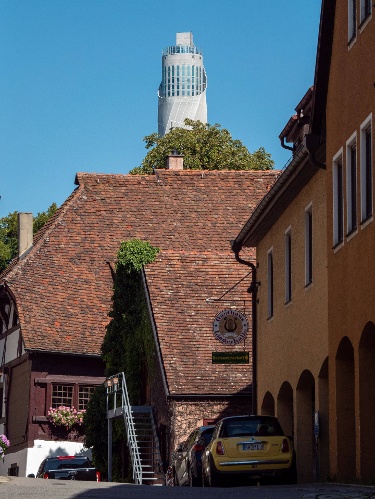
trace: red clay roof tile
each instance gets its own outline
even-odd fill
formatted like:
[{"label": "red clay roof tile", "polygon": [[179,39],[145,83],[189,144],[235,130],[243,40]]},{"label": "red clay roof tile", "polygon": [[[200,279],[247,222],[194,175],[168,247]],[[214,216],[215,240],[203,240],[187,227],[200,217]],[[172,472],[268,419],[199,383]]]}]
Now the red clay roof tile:
[{"label": "red clay roof tile", "polygon": [[[93,355],[99,355],[111,307],[112,279],[108,262],[114,263],[121,241],[136,238],[147,240],[162,249],[155,262],[146,267],[146,277],[170,394],[233,393],[245,390],[251,382],[249,366],[211,366],[211,355],[214,350],[243,349],[244,345],[226,348],[213,337],[212,320],[223,307],[235,306],[243,310],[251,318],[250,297],[246,292],[250,280],[248,268],[237,263],[229,245],[250,215],[252,210],[272,185],[279,171],[168,171],[158,170],[155,175],[143,176],[78,173],[77,177],[78,187],[34,240],[34,247],[25,258],[12,264],[1,277],[16,298],[25,348],[29,350],[40,350]],[[248,339],[244,348],[252,350]],[[209,300],[224,295],[221,301]]]}]

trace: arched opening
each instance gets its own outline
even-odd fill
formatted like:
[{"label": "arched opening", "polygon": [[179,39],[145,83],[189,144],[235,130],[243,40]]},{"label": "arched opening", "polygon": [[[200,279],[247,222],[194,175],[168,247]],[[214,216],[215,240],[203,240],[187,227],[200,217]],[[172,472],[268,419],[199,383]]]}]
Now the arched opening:
[{"label": "arched opening", "polygon": [[318,450],[318,457],[319,459],[317,469],[317,481],[327,481],[329,477],[329,403],[328,380],[328,358],[326,358],[322,365],[319,375],[318,380],[319,415],[319,427]]},{"label": "arched opening", "polygon": [[261,408],[261,414],[264,415],[269,415],[274,416],[275,414],[275,403],[274,398],[271,393],[267,391],[263,399],[262,405]]},{"label": "arched opening", "polygon": [[374,381],[375,373],[375,325],[371,322],[364,327],[359,345],[359,397],[360,419],[360,459],[361,479],[365,481],[373,481],[375,477],[374,463],[375,461],[375,432],[374,428],[375,412],[375,385]]},{"label": "arched opening", "polygon": [[314,431],[315,392],[315,381],[311,371],[305,370],[300,376],[296,392],[296,427],[297,433],[296,446],[298,477],[299,483],[306,483],[314,481],[316,473],[315,474]]},{"label": "arched opening", "polygon": [[294,437],[294,426],[293,403],[293,390],[289,382],[284,382],[281,387],[278,394],[277,401],[277,415],[281,425],[286,435]]},{"label": "arched opening", "polygon": [[356,472],[355,413],[354,406],[355,396],[354,373],[354,352],[352,344],[348,338],[344,337],[341,341],[336,354],[336,408],[337,430],[337,480],[351,480],[355,478]]}]

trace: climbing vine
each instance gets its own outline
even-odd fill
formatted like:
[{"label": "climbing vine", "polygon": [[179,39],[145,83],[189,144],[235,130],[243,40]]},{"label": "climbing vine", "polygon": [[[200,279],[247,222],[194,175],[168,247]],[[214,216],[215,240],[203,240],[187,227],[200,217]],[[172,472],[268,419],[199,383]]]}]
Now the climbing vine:
[{"label": "climbing vine", "polygon": [[111,320],[107,328],[107,332],[102,347],[102,355],[106,365],[106,376],[125,371],[130,400],[133,405],[141,403],[142,390],[142,384],[147,382],[153,371],[155,351],[152,329],[142,279],[141,271],[144,266],[154,261],[159,249],[142,240],[135,239],[121,243],[117,256],[116,270],[114,282],[113,307],[110,313]]},{"label": "climbing vine", "polygon": [[[110,319],[102,346],[102,357],[106,366],[106,377],[124,371],[130,399],[132,405],[139,405],[144,403],[144,388],[152,379],[155,363],[155,346],[142,277],[142,268],[154,261],[160,249],[145,241],[135,239],[122,242],[118,252],[113,285],[112,309],[109,313]],[[88,431],[90,437],[88,441],[93,448],[93,456],[107,456],[106,443],[101,436],[96,439],[95,434],[98,428],[98,418],[93,416],[93,412],[103,414],[103,406],[99,404],[99,396],[97,402],[89,405],[85,419],[85,424],[91,421],[97,426]],[[119,478],[128,468],[124,462],[119,462],[115,469],[115,462],[113,462],[113,475]],[[113,434],[113,444],[114,448],[126,439],[125,432],[119,430]],[[103,468],[105,463],[101,462]]]}]

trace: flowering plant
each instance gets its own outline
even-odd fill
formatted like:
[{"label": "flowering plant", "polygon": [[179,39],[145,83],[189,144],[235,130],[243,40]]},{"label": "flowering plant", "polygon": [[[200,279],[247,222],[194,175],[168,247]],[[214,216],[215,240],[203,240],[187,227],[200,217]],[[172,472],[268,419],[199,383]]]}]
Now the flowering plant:
[{"label": "flowering plant", "polygon": [[69,430],[74,424],[83,425],[83,416],[86,411],[84,410],[78,411],[73,407],[64,406],[60,406],[57,408],[50,408],[47,415],[48,420],[52,422],[56,426],[66,426]]},{"label": "flowering plant", "polygon": [[1,434],[0,437],[0,458],[4,460],[5,451],[10,445],[10,443],[6,436],[3,434]]}]

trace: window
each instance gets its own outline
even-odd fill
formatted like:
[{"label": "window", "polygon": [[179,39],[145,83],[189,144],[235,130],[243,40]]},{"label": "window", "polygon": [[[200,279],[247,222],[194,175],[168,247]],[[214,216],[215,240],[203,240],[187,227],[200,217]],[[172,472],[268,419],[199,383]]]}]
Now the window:
[{"label": "window", "polygon": [[347,141],[346,148],[346,180],[347,208],[347,233],[350,234],[357,229],[357,156],[356,133]]},{"label": "window", "polygon": [[288,229],[285,234],[285,302],[287,303],[291,301],[292,297],[292,267],[291,254],[292,248],[291,231],[292,230]]},{"label": "window", "polygon": [[77,408],[79,410],[86,410],[89,401],[95,390],[96,386],[91,385],[81,385],[77,383],[70,384],[72,385],[64,384],[52,384],[51,393],[52,396],[51,405],[52,408],[57,408],[60,406],[64,406]]},{"label": "window", "polygon": [[372,114],[361,124],[360,155],[361,190],[361,221],[364,222],[372,216],[373,195],[372,178]]},{"label": "window", "polygon": [[73,407],[73,386],[65,385],[53,385],[52,390],[52,399],[51,408],[57,408],[60,406],[64,406]]},{"label": "window", "polygon": [[356,0],[349,0],[348,3],[348,42],[349,44],[355,39],[357,31],[357,18],[356,14],[357,2]]},{"label": "window", "polygon": [[273,276],[273,254],[272,249],[268,252],[267,257],[267,267],[268,289],[268,318],[274,317],[273,316],[274,301]]},{"label": "window", "polygon": [[361,0],[360,3],[360,23],[362,24],[371,14],[371,0]]},{"label": "window", "polygon": [[313,230],[312,221],[313,223],[312,214],[312,205],[310,204],[305,211],[305,284],[306,286],[312,283],[312,240],[312,228]]},{"label": "window", "polygon": [[341,149],[340,152],[334,157],[333,164],[333,230],[334,232],[333,237],[333,241],[334,247],[343,242],[343,214],[344,210],[343,189],[343,174],[342,153]]},{"label": "window", "polygon": [[78,410],[86,410],[88,402],[93,393],[94,393],[95,387],[91,386],[80,386],[79,388],[78,403]]}]

